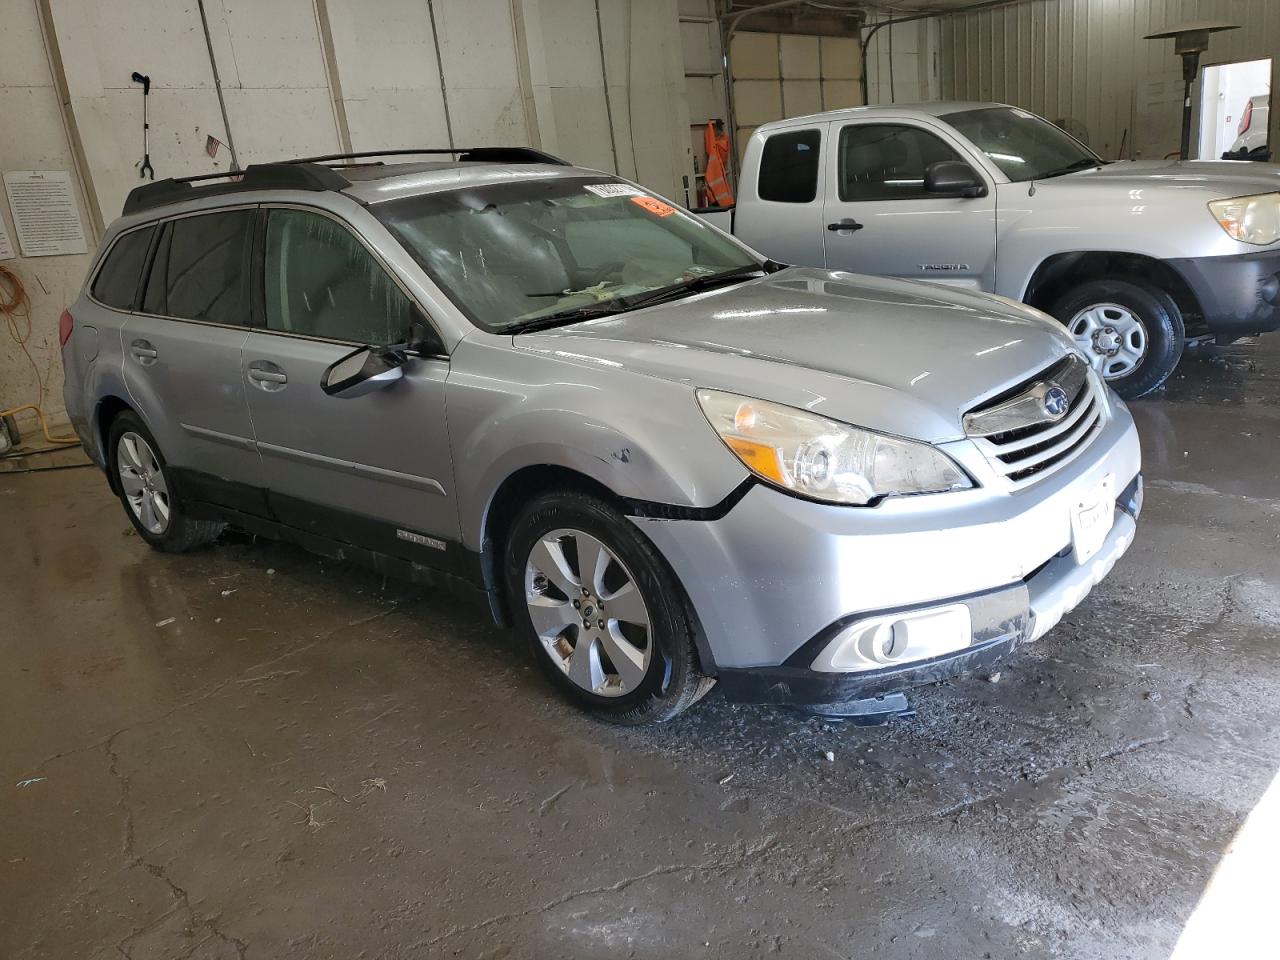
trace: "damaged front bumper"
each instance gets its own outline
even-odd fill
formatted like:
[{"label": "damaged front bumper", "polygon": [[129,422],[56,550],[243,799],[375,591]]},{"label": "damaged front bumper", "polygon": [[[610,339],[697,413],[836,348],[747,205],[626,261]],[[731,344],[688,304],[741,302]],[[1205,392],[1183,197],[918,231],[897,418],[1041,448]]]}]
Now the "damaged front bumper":
[{"label": "damaged front bumper", "polygon": [[[1030,488],[1007,492],[994,478],[975,490],[930,497],[891,499],[870,510],[806,502],[758,484],[723,516],[709,521],[632,517],[669,562],[693,603],[702,631],[699,653],[725,695],[737,701],[804,706],[820,713],[842,714],[874,709],[863,701],[896,695],[906,688],[989,667],[1020,644],[1041,637],[1086,596],[1131,544],[1141,503],[1140,455],[1136,431],[1127,410],[1115,400],[1114,411],[1084,455]],[[947,450],[976,477],[986,468],[974,446],[961,441]],[[1093,517],[1087,538],[1076,527],[1083,512]],[[906,708],[899,695],[890,712]]]}]

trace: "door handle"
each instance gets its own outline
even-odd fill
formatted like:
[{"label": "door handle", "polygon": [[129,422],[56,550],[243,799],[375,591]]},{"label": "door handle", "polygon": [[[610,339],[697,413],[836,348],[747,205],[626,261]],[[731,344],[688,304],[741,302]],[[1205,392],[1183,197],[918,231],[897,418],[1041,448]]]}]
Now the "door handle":
[{"label": "door handle", "polygon": [[862,229],[866,226],[850,218],[846,218],[836,222],[829,223],[826,228],[830,231],[854,231]]},{"label": "door handle", "polygon": [[158,352],[150,342],[144,339],[136,339],[131,342],[130,347],[131,353],[138,362],[143,365],[149,365],[155,362],[158,357]]},{"label": "door handle", "polygon": [[287,382],[287,376],[283,369],[269,361],[255,361],[248,366],[247,373],[249,379],[263,390],[271,391],[282,389]]}]

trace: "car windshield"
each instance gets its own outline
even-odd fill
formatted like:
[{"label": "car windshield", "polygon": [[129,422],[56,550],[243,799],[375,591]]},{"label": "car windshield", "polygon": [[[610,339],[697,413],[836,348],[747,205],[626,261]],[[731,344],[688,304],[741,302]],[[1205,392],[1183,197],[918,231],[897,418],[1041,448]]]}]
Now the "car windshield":
[{"label": "car windshield", "polygon": [[1085,146],[1055,125],[1026,111],[1009,107],[990,107],[951,113],[940,117],[986,154],[1012,181],[1018,182],[1054,177],[1104,163]]},{"label": "car windshield", "polygon": [[491,332],[515,332],[627,309],[658,299],[653,291],[695,289],[708,286],[708,278],[731,277],[764,268],[750,253],[700,220],[631,185],[606,178],[553,178],[525,180],[421,195],[373,205],[372,210],[471,321]]}]

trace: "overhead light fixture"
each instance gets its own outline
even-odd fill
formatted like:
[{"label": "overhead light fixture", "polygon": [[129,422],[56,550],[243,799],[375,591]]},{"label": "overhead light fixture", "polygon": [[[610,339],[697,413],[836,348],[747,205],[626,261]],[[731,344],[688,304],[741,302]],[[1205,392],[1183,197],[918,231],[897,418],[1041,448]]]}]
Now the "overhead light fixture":
[{"label": "overhead light fixture", "polygon": [[1184,88],[1184,96],[1180,151],[1180,159],[1185,160],[1189,158],[1190,139],[1192,118],[1191,86],[1197,76],[1200,54],[1208,49],[1210,35],[1217,32],[1238,29],[1239,25],[1220,22],[1201,21],[1188,23],[1160,32],[1147,35],[1145,39],[1153,40],[1171,38],[1175,40],[1174,53],[1182,57]]}]

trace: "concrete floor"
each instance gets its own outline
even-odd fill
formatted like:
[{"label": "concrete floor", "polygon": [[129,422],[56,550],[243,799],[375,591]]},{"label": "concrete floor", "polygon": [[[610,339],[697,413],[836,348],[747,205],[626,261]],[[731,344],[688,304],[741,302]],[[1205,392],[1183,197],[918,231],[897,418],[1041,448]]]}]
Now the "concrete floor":
[{"label": "concrete floor", "polygon": [[1107,583],[1046,639],[1019,652],[994,683],[977,676],[917,692],[917,718],[867,729],[710,699],[668,727],[622,731],[590,721],[554,699],[528,657],[463,601],[423,593],[283,547],[235,539],[193,556],[160,556],[138,541],[96,470],[0,476],[0,718],[0,957],[578,957],[1167,958],[1232,837],[1280,767],[1280,334],[1258,344],[1197,353],[1161,395],[1133,405],[1143,432],[1149,495],[1138,541]]}]

